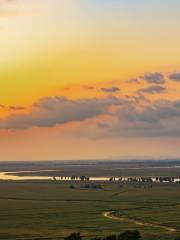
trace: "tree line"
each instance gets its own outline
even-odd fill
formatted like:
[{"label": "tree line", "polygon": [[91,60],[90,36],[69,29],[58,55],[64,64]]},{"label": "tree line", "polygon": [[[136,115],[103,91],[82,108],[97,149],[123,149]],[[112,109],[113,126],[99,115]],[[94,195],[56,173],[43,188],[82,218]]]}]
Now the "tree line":
[{"label": "tree line", "polygon": [[[139,240],[141,239],[141,235],[139,231],[126,231],[122,233],[117,235],[111,235],[104,237],[96,237],[90,239],[92,240]],[[66,240],[83,240],[83,239],[80,233],[72,233],[72,234],[65,238],[63,239]]]},{"label": "tree line", "polygon": [[[141,240],[142,238],[142,237],[139,231],[133,230],[129,230],[127,231],[126,231],[122,233],[116,235],[116,234],[109,235],[104,237],[94,237],[89,240]],[[79,232],[75,233],[73,233],[69,235],[70,236],[64,238],[64,240],[83,240],[83,238]],[[174,240],[180,240],[180,237],[179,237]]]}]

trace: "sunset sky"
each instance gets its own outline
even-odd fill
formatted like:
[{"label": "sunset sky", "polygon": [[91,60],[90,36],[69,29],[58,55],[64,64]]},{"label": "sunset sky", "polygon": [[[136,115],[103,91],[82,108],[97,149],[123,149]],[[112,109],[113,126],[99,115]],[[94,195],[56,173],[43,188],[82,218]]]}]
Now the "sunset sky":
[{"label": "sunset sky", "polygon": [[21,160],[102,159],[140,156],[165,157],[171,156],[176,157],[180,156],[180,33],[180,0],[41,0],[0,0],[0,160]]}]

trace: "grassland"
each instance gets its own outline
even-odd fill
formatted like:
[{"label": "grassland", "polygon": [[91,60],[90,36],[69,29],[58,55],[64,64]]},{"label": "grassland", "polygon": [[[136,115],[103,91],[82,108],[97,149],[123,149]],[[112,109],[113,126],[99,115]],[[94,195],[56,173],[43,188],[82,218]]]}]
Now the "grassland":
[{"label": "grassland", "polygon": [[[85,189],[81,188],[80,183],[73,183],[76,189],[70,189],[70,183],[56,182],[10,182],[2,181],[0,184],[0,239],[10,239],[14,240],[19,239],[60,239],[72,232],[76,231],[80,231],[82,235],[88,238],[91,236],[100,236],[120,232],[131,229],[137,229],[141,231],[144,239],[151,240],[159,240],[174,239],[180,235],[180,199],[180,184],[153,184],[152,186],[144,184],[127,184],[121,185],[117,183],[106,183],[102,184],[103,189]],[[177,229],[177,232],[171,232],[162,228],[150,226],[136,225],[135,223],[127,221],[118,221],[106,218],[102,214],[103,212],[112,210],[124,217],[138,220],[144,222],[159,224]]]}]

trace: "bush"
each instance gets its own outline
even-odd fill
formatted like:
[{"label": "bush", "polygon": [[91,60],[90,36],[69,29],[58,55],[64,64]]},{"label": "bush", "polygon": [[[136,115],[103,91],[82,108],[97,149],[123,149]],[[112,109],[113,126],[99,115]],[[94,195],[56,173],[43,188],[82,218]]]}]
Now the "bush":
[{"label": "bush", "polygon": [[110,235],[104,238],[102,239],[105,240],[117,240],[117,236],[115,235]]},{"label": "bush", "polygon": [[[110,235],[103,238],[99,237],[92,238],[91,240],[137,240],[141,239],[141,235],[140,235],[139,231],[127,231],[125,232],[124,232],[118,235]],[[63,239],[66,240],[82,240],[82,238],[80,234],[81,233],[72,233],[71,235]],[[175,240],[180,240],[180,238],[179,238]]]},{"label": "bush", "polygon": [[95,183],[90,184],[86,183],[88,184],[81,185],[81,188],[90,189],[102,189],[102,188],[101,184],[93,184]]},{"label": "bush", "polygon": [[66,240],[82,240],[82,238],[80,234],[81,233],[72,233],[72,234],[65,238],[63,239]]},{"label": "bush", "polygon": [[141,239],[141,235],[140,235],[139,231],[127,231],[119,235],[118,236],[118,240],[137,240]]}]

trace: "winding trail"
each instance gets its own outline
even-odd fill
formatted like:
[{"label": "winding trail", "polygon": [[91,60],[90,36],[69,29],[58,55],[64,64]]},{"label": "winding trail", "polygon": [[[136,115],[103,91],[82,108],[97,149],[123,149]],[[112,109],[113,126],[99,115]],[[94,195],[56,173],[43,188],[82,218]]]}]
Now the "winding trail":
[{"label": "winding trail", "polygon": [[137,225],[151,227],[157,227],[168,231],[174,233],[172,232],[177,232],[177,229],[171,227],[167,227],[163,225],[153,223],[141,222],[141,221],[121,216],[115,216],[115,211],[106,211],[108,212],[103,212],[102,215],[107,218],[118,221],[133,223]]}]

